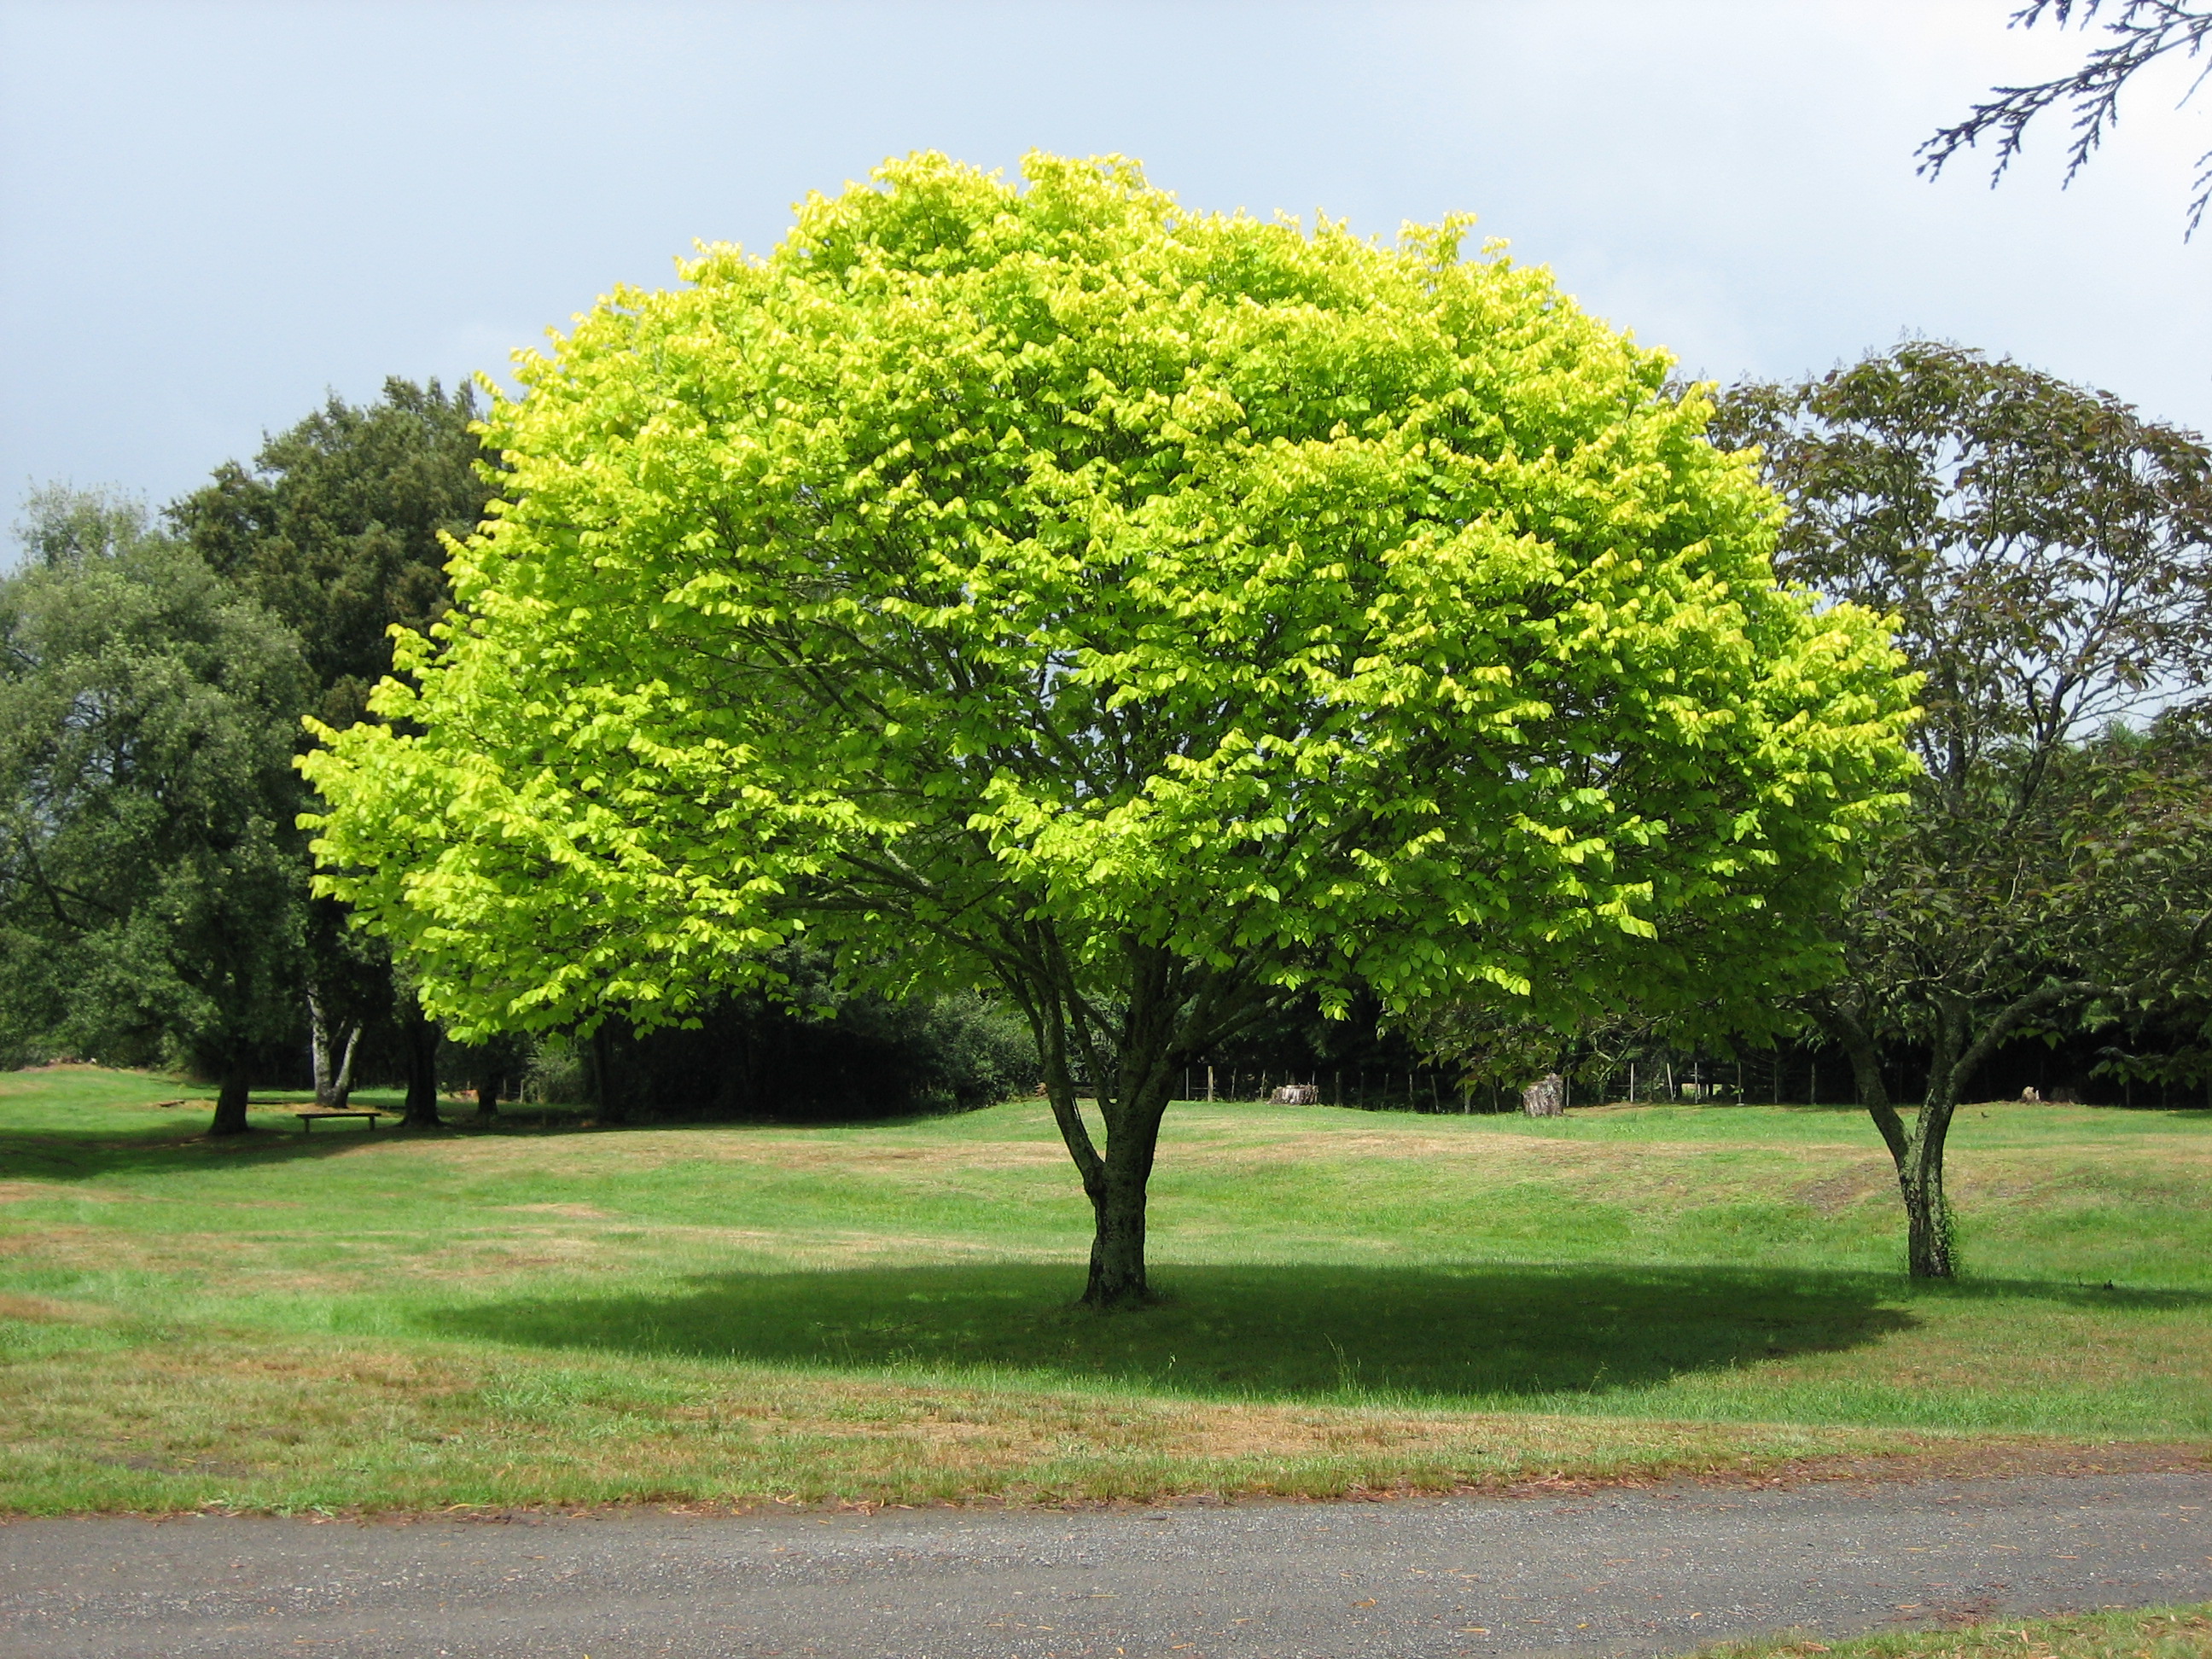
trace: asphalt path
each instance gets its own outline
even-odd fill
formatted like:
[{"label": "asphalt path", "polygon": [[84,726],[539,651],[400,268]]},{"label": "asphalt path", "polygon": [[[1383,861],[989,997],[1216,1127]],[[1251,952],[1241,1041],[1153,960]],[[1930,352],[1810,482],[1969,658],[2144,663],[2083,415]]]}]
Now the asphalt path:
[{"label": "asphalt path", "polygon": [[1816,1482],[1779,1491],[1685,1486],[1529,1498],[1455,1498],[1332,1504],[1266,1502],[1079,1511],[951,1510],[708,1516],[663,1511],[359,1522],[222,1517],[27,1521],[0,1527],[0,1651],[13,1659],[191,1659],[283,1654],[618,1659],[636,1656],[824,1656],[828,1659],[1074,1659],[1074,1656],[1263,1656],[1274,1659],[1559,1654],[1659,1655],[1794,1626],[1826,1635],[2017,1613],[2212,1599],[2212,1473],[1903,1482]]}]

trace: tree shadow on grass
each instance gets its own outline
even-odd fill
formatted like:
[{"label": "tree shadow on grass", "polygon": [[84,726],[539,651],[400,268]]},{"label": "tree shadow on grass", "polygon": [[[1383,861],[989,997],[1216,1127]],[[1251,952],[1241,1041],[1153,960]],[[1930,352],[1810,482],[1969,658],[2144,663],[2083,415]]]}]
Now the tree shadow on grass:
[{"label": "tree shadow on grass", "polygon": [[430,1322],[439,1333],[535,1346],[878,1370],[913,1368],[1020,1373],[1048,1382],[1111,1382],[1187,1394],[1270,1398],[1384,1397],[1441,1402],[1641,1389],[1685,1374],[1864,1345],[1919,1322],[1893,1303],[1896,1284],[1874,1276],[1692,1268],[1541,1267],[1170,1267],[1154,1274],[1164,1300],[1151,1308],[1103,1316],[1069,1304],[1079,1267],[1006,1263],[726,1275],[696,1281],[689,1293],[513,1300],[441,1311]]},{"label": "tree shadow on grass", "polygon": [[[67,1182],[113,1176],[157,1176],[198,1173],[212,1162],[272,1164],[331,1158],[424,1134],[399,1127],[398,1106],[379,1105],[391,1119],[377,1128],[359,1119],[340,1119],[303,1132],[289,1103],[254,1101],[252,1133],[218,1139],[207,1133],[212,1103],[197,1100],[118,1129],[92,1121],[82,1127],[0,1128],[0,1177]],[[545,1138],[602,1132],[580,1129],[574,1112],[543,1127],[536,1108],[518,1109],[486,1125],[447,1102],[445,1123],[429,1135],[447,1139]]]}]

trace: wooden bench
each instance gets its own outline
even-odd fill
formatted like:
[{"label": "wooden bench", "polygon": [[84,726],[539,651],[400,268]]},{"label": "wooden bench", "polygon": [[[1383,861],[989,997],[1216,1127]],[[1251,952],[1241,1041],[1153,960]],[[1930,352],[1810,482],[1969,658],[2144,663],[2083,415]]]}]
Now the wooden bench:
[{"label": "wooden bench", "polygon": [[368,1129],[373,1133],[377,1118],[389,1114],[373,1109],[307,1109],[295,1114],[301,1122],[303,1133],[311,1132],[313,1121],[321,1119],[348,1118],[364,1118],[368,1120]]}]

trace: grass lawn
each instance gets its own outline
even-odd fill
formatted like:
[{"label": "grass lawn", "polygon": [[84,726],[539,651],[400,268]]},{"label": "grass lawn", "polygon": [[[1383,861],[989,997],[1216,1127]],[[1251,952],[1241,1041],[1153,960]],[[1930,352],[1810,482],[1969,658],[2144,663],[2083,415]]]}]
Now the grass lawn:
[{"label": "grass lawn", "polygon": [[1802,1656],[1828,1656],[1828,1659],[2200,1659],[2212,1652],[2212,1603],[2160,1610],[2090,1613],[2052,1620],[2010,1620],[1948,1631],[1885,1633],[1829,1644],[1800,1638],[1717,1646],[1705,1650],[1699,1659],[1798,1659]]},{"label": "grass lawn", "polygon": [[1954,1134],[1966,1280],[1940,1290],[1908,1285],[1887,1160],[1863,1115],[1842,1108],[1610,1107],[1552,1121],[1370,1115],[1332,1109],[1188,1104],[1172,1110],[1154,1185],[1152,1259],[1164,1306],[1105,1318],[1079,1310],[1088,1209],[1042,1104],[852,1127],[681,1126],[599,1131],[517,1113],[501,1129],[419,1135],[331,1122],[304,1138],[278,1105],[256,1106],[262,1133],[205,1140],[206,1104],[162,1078],[67,1066],[0,1076],[0,1500],[10,1510],[420,1507],[629,1500],[916,1502],[957,1497],[1140,1497],[1181,1490],[1306,1492],[1771,1466],[1802,1457],[1960,1455],[1961,1443],[2212,1443],[2212,1113],[2004,1104],[1966,1109]]}]

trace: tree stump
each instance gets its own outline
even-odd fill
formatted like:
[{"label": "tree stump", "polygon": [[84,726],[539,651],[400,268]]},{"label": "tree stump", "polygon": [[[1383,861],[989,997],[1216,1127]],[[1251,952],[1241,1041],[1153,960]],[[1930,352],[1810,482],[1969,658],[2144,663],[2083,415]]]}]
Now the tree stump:
[{"label": "tree stump", "polygon": [[1563,1116],[1565,1104],[1565,1084],[1562,1075],[1555,1072],[1547,1074],[1522,1090],[1522,1109],[1524,1115],[1534,1117]]}]

